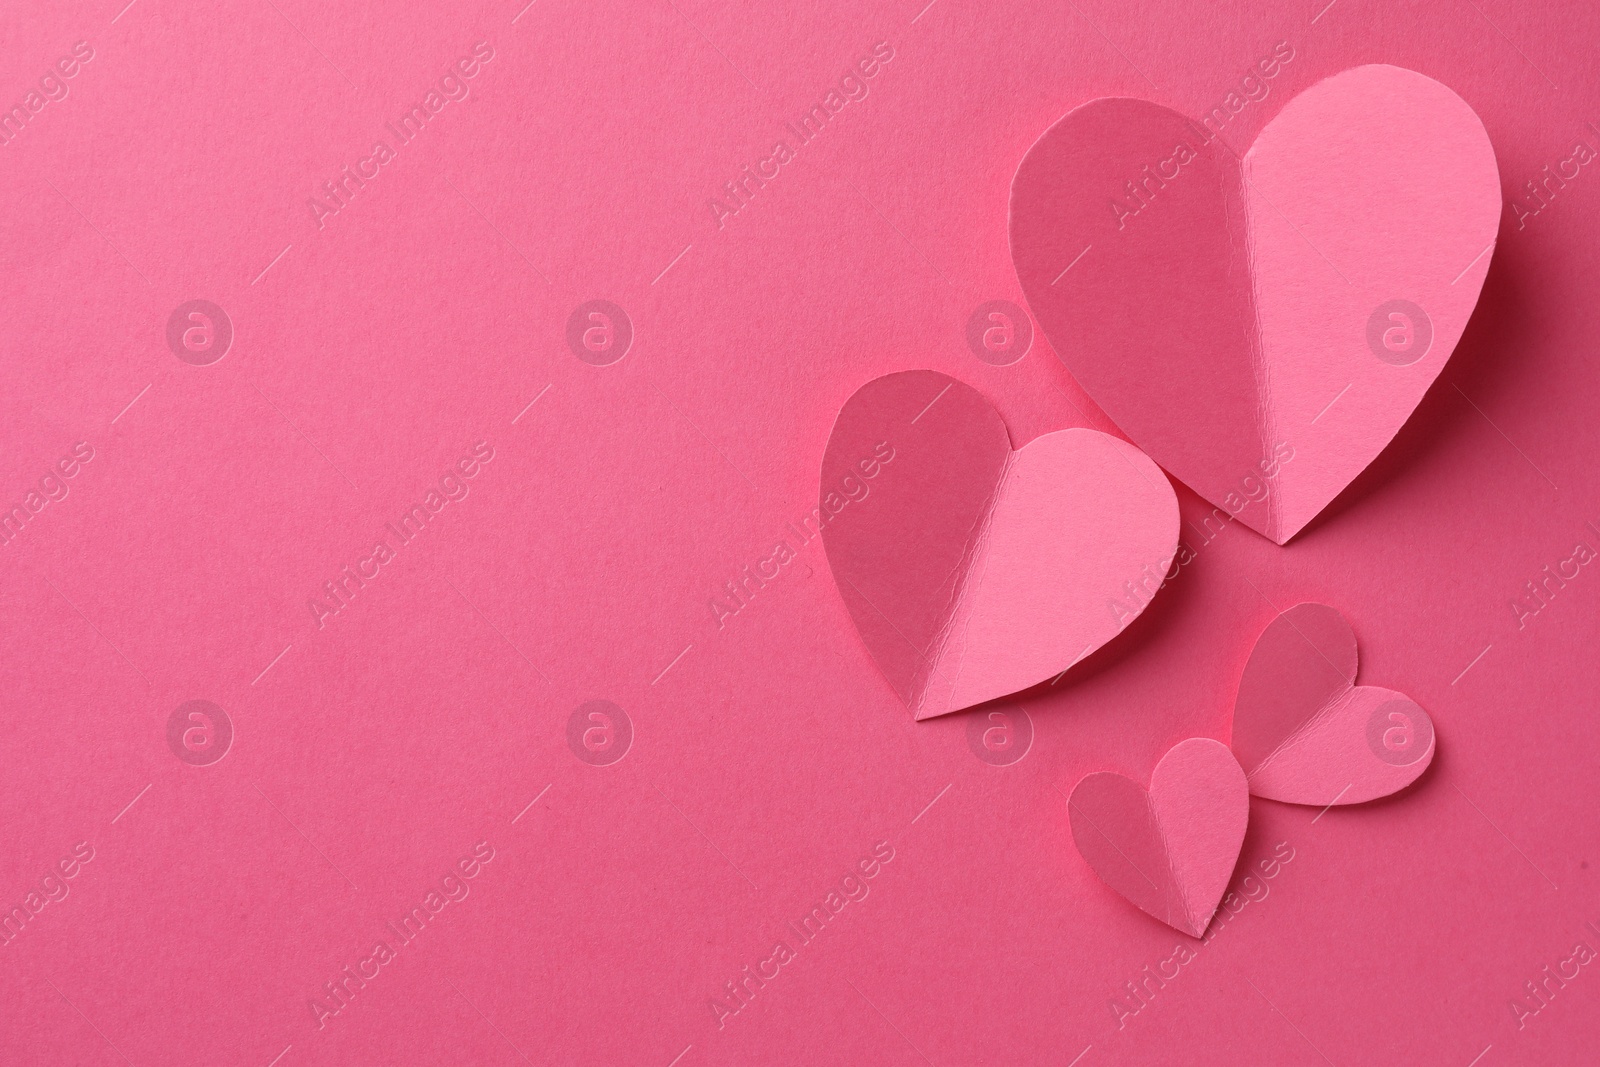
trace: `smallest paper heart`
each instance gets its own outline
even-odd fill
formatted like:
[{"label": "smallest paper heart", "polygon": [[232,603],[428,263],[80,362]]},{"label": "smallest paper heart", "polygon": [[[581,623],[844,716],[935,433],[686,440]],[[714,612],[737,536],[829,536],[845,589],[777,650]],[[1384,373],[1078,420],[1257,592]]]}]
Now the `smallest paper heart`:
[{"label": "smallest paper heart", "polygon": [[1180,931],[1199,938],[1211,921],[1235,867],[1248,821],[1249,791],[1243,771],[1227,747],[1209,738],[1191,738],[1171,748],[1156,765],[1149,789],[1120,774],[1105,771],[1088,775],[1076,785],[1069,800],[1069,820],[1074,841],[1082,857],[1108,886],[1147,913]]},{"label": "smallest paper heart", "polygon": [[1354,685],[1358,663],[1356,637],[1348,621],[1334,607],[1304,602],[1283,612],[1266,628],[1253,649],[1241,681],[1234,714],[1232,746],[1255,796],[1291,803],[1319,806],[1359,803],[1394,793],[1418,778],[1432,761],[1435,745],[1434,727],[1428,714],[1409,697],[1387,688]]}]

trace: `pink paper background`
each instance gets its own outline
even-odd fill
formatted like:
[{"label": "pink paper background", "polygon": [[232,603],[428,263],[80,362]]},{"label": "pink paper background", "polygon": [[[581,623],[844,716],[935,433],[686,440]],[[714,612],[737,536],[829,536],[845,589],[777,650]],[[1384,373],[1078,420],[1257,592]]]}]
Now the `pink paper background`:
[{"label": "pink paper background", "polygon": [[[1017,443],[1068,425],[1110,429],[1037,335],[1019,363],[991,367],[967,348],[966,319],[986,300],[1020,301],[1004,227],[1014,164],[1048,124],[1095,95],[1141,95],[1195,114],[1219,102],[1279,40],[1297,56],[1227,128],[1239,150],[1296,89],[1359,62],[1394,62],[1446,82],[1483,116],[1508,198],[1600,134],[1599,12],[1583,5],[1323,3],[819,4],[788,11],[701,2],[369,5],[113,2],[13,5],[0,28],[0,106],[19,100],[80,39],[95,55],[1,150],[0,498],[9,509],[81,440],[94,455],[0,552],[6,757],[0,788],[0,907],[16,907],[82,841],[94,856],[0,951],[0,1062],[56,1064],[987,1063],[1564,1064],[1592,1059],[1599,977],[1586,965],[1519,1027],[1507,1004],[1597,927],[1595,574],[1544,579],[1597,534],[1598,173],[1590,164],[1520,229],[1509,206],[1480,304],[1452,361],[1391,448],[1286,549],[1233,524],[1206,543],[1136,624],[1061,685],[1010,704],[1015,743],[994,754],[972,712],[914,725],[861,649],[816,543],[788,531],[816,501],[818,459],[842,401],[873,376],[924,365],[962,378],[996,403]],[[1226,737],[1234,685],[1275,604],[1333,603],[1357,628],[1365,683],[1406,691],[1434,716],[1440,751],[1429,774],[1399,798],[1328,813],[1253,800],[1235,915],[1120,1027],[1110,999],[1173,955],[1177,936],[1103,887],[1071,847],[1064,796],[1084,773],[1107,768],[1141,779],[1184,736]],[[320,231],[305,203],[480,40],[495,58]],[[482,439],[494,459],[322,629],[305,604]],[[495,858],[319,1032],[308,1004],[482,840]],[[894,50],[866,88],[719,229],[707,204],[880,41]],[[210,767],[183,764],[167,746],[167,717],[189,699],[213,700],[233,721],[233,750]],[[194,368],[167,350],[167,316],[196,297],[226,308],[236,337],[220,363]],[[565,344],[568,315],[591,298],[624,306],[636,336],[620,363],[586,365]],[[632,750],[608,767],[581,762],[566,738],[575,708],[613,700],[632,722]],[[719,626],[709,601],[787,537],[797,555]],[[708,1004],[784,939],[793,955],[722,1027]],[[790,928],[864,861],[876,873],[809,944]],[[1534,580],[1554,591],[1536,611],[1511,607]],[[1282,841],[1294,859],[1245,886]]]}]

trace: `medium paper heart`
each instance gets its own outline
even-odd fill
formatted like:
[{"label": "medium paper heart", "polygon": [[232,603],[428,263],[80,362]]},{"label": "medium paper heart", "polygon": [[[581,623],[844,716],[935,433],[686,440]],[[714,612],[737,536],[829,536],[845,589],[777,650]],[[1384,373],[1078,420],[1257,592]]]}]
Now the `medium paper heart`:
[{"label": "medium paper heart", "polygon": [[1181,931],[1201,937],[1215,912],[1235,866],[1248,822],[1249,794],[1243,771],[1225,745],[1205,737],[1182,741],[1167,752],[1154,769],[1149,790],[1123,775],[1102,771],[1087,776],[1076,785],[1069,800],[1069,822],[1078,851],[1107,885],[1148,914]]},{"label": "medium paper heart", "polygon": [[1058,675],[1112,638],[1143,609],[1163,581],[1176,549],[1178,517],[1175,493],[1160,469],[1130,444],[1093,430],[1069,429],[1043,435],[1014,452],[999,413],[975,390],[942,374],[924,370],[891,374],[864,385],[843,405],[823,456],[818,523],[837,587],[874,661],[917,720],[933,717],[1001,697]]},{"label": "medium paper heart", "polygon": [[1440,372],[1463,331],[1486,275],[1501,213],[1496,159],[1480,119],[1453,91],[1419,73],[1375,64],[1331,76],[1292,99],[1262,131],[1241,161],[1213,132],[1229,115],[1220,109],[1198,123],[1155,103],[1122,98],[1093,100],[1062,118],[1029,150],[1014,178],[1009,216],[1012,257],[1029,305],[1055,350],[1077,381],[1135,443],[1194,491],[1281,545],[1304,527],[1386,447]]},{"label": "medium paper heart", "polygon": [[1435,745],[1434,728],[1426,711],[1405,695],[1385,688],[1354,685],[1358,659],[1355,635],[1347,620],[1335,608],[1304,602],[1280,614],[1263,632],[1250,656],[1241,681],[1234,713],[1232,746],[1255,796],[1314,806],[1359,803],[1396,792],[1418,778],[1432,761]]}]

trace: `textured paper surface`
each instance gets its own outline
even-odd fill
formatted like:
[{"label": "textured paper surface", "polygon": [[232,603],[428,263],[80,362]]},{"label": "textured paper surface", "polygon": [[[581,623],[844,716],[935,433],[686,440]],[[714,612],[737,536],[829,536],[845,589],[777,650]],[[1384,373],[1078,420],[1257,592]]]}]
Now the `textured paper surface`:
[{"label": "textured paper surface", "polygon": [[[1013,186],[1010,235],[1018,274],[1031,306],[1066,365],[1099,405],[1158,462],[1210,501],[1281,545],[1304,527],[1389,443],[1443,368],[1465,327],[1489,267],[1501,205],[1494,153],[1480,119],[1456,93],[1424,75],[1389,65],[1367,65],[1331,76],[1292,98],[1240,157],[1193,119],[1143,99],[1102,99],[1082,105],[1050,128],[1022,161]],[[1270,488],[1258,507],[1243,507],[1262,483]]]},{"label": "textured paper surface", "polygon": [[[0,1063],[74,1067],[616,1064],[658,1066],[1025,1064],[1381,1065],[1565,1065],[1593,1058],[1594,964],[1536,1002],[1524,985],[1560,972],[1599,915],[1599,578],[1586,554],[1600,520],[1598,171],[1573,161],[1600,113],[1600,10],[1573,4],[1144,2],[749,5],[552,0],[385,5],[14,0],[0,21],[0,108],[18,103],[83,40],[94,53],[0,150],[0,508],[39,506],[0,547],[1,909],[40,907],[0,949]],[[1283,549],[1180,486],[1179,569],[1138,620],[1062,679],[982,707],[916,723],[864,650],[813,532],[821,457],[839,410],[863,382],[928,367],[980,391],[1018,444],[1070,427],[1117,432],[1059,362],[1018,285],[1006,234],[1011,176],[1041,131],[1087,100],[1141,96],[1196,118],[1223,107],[1219,136],[1241,154],[1289,99],[1323,78],[1364,63],[1395,63],[1451,86],[1485,122],[1501,172],[1505,214],[1477,308],[1450,361],[1389,449]],[[1258,800],[1209,942],[1199,946],[1106,889],[1072,844],[1065,797],[1084,774],[1111,770],[1144,783],[1165,751],[1189,737],[1229,738],[1236,690],[1254,642],[1284,607],[1335,604],[1360,633],[1361,676],[1416,699],[1437,723],[1441,750],[1424,778],[1400,797],[1326,811]],[[386,132],[483,41],[495,52],[408,144]],[[194,351],[167,338],[173,312],[198,299],[226,312],[232,344]],[[382,141],[396,154],[319,227],[307,204]],[[351,974],[432,891],[445,905],[360,988]],[[740,203],[725,188],[782,142],[793,156]],[[408,543],[388,531],[433,491],[445,502]],[[321,1029],[308,1003],[338,979],[354,993]],[[836,111],[807,142],[787,129],[837,89]],[[323,585],[379,563],[343,605]]]},{"label": "textured paper surface", "polygon": [[862,387],[842,408],[823,457],[818,515],[833,577],[871,655],[918,720],[933,717],[1007,695],[1060,675],[1122,631],[1151,602],[1175,556],[1178,516],[1176,497],[1161,470],[1138,450],[1115,437],[1082,428],[1041,435],[1013,452],[998,412],[970,386],[934,371],[913,371],[882,377]]}]

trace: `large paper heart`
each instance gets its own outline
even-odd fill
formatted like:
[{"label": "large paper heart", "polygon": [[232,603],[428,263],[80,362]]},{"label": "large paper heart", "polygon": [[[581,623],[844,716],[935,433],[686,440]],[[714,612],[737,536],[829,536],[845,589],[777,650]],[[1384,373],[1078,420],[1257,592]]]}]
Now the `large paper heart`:
[{"label": "large paper heart", "polygon": [[1232,746],[1255,795],[1284,802],[1320,806],[1358,803],[1393,793],[1418,778],[1431,762],[1436,744],[1432,722],[1425,710],[1403,694],[1382,687],[1354,685],[1358,660],[1355,635],[1347,620],[1336,610],[1323,604],[1303,603],[1284,611],[1263,632],[1250,656],[1241,681],[1234,713]]},{"label": "large paper heart", "polygon": [[1472,109],[1445,86],[1409,70],[1374,64],[1329,77],[1288,102],[1240,159],[1206,127],[1228,117],[1220,110],[1198,124],[1163,106],[1135,99],[1095,99],[1059,120],[1028,152],[1014,177],[1009,225],[1014,264],[1033,313],[1072,375],[1127,435],[1161,465],[1204,497],[1281,545],[1305,526],[1388,444],[1440,372],[1462,333],[1487,272],[1501,211],[1497,166],[1486,132]]},{"label": "large paper heart", "polygon": [[1160,586],[1176,549],[1178,516],[1175,493],[1158,467],[1130,444],[1093,430],[1071,429],[1045,434],[1014,452],[998,412],[976,390],[934,371],[909,371],[878,378],[859,389],[842,408],[823,456],[818,522],[837,586],[871,655],[891,685],[919,720],[998,698],[1056,676],[1109,640],[1139,614]]},{"label": "large paper heart", "polygon": [[1208,926],[1234,869],[1248,822],[1249,795],[1244,773],[1226,746],[1205,737],[1183,741],[1168,751],[1154,769],[1149,790],[1121,774],[1098,771],[1079,781],[1069,800],[1069,819],[1074,841],[1083,857],[1107,885],[1151,916],[1198,938]]}]

